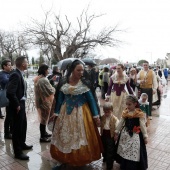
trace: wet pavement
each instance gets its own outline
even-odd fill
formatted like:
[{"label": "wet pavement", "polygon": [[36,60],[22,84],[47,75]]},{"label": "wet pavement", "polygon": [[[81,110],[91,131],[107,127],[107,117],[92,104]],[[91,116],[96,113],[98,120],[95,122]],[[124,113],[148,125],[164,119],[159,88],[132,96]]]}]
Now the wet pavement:
[{"label": "wet pavement", "polygon": [[[40,143],[39,140],[40,135],[39,130],[39,124],[37,114],[34,105],[32,90],[32,85],[30,85],[29,93],[29,97],[27,105],[27,118],[28,122],[27,139],[27,144],[33,144],[33,149],[29,151],[23,151],[31,158],[27,161],[21,161],[17,159],[14,159],[11,140],[7,139],[4,139],[4,119],[0,119],[0,170],[23,170],[27,169],[32,170],[51,170],[56,164],[55,160],[52,160],[49,152],[50,144],[48,143]],[[162,97],[162,102],[160,107],[153,111],[153,119],[151,120],[151,124],[148,128],[149,141],[148,142],[147,147],[149,170],[170,170],[170,84],[165,90],[164,88],[164,93]],[[105,165],[101,159],[83,167],[70,167],[65,165],[60,169],[65,170],[73,170],[71,169],[80,170],[105,170]],[[114,170],[119,170],[119,165],[114,162]],[[3,113],[6,112],[2,108]]]}]

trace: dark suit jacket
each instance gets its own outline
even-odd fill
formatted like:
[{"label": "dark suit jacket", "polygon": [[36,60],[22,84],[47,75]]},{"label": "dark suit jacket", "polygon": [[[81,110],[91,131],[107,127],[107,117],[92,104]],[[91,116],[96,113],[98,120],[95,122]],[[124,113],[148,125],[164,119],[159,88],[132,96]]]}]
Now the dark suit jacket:
[{"label": "dark suit jacket", "polygon": [[10,76],[7,88],[7,98],[9,99],[10,103],[11,106],[15,108],[18,108],[16,107],[20,106],[20,101],[24,95],[24,87],[25,89],[24,81],[23,77],[21,73],[17,68]]}]

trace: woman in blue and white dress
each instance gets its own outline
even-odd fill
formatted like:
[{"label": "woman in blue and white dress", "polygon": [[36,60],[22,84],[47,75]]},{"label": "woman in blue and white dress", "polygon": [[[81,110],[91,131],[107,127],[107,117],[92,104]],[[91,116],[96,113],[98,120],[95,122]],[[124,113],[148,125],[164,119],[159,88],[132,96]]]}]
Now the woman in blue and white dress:
[{"label": "woman in blue and white dress", "polygon": [[74,166],[82,166],[96,160],[100,159],[102,151],[101,141],[97,127],[100,123],[99,115],[99,111],[93,90],[91,90],[90,82],[82,77],[84,69],[83,65],[80,60],[75,60],[70,67],[66,78],[61,79],[59,83],[57,88],[56,99],[56,104],[55,113],[57,117],[53,133],[51,146],[50,151],[52,157],[62,163],[65,163]]}]

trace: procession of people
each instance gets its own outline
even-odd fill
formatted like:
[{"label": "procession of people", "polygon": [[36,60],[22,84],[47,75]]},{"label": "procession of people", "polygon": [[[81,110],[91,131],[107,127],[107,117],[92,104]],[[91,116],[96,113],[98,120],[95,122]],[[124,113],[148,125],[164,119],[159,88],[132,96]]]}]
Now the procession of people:
[{"label": "procession of people", "polygon": [[[62,73],[57,65],[53,69],[53,74],[49,76],[49,66],[45,64],[40,65],[37,75],[33,78],[34,83],[35,103],[38,116],[40,132],[40,143],[45,142],[50,142],[50,151],[51,157],[59,162],[53,169],[60,169],[63,165],[76,166],[83,166],[99,159],[103,158],[103,162],[106,162],[106,170],[112,170],[115,161],[120,164],[120,170],[146,170],[148,167],[148,162],[146,146],[148,139],[147,128],[152,125],[152,111],[154,103],[159,100],[158,105],[160,105],[161,97],[161,88],[167,84],[167,76],[158,66],[155,71],[149,68],[149,64],[146,60],[143,64],[143,69],[139,71],[134,67],[125,70],[125,66],[120,63],[115,66],[113,71],[108,66],[99,71],[95,63],[90,64],[79,59],[75,59],[66,66],[65,74]],[[0,84],[2,89],[6,90],[6,96],[9,102],[6,106],[6,116],[4,126],[4,139],[12,139],[14,154],[14,158],[22,160],[29,160],[29,156],[25,155],[23,150],[31,150],[33,145],[26,145],[27,119],[25,104],[27,99],[27,84],[24,73],[28,65],[27,57],[18,57],[15,62],[16,66],[15,70],[11,71],[11,60],[5,60],[1,63],[3,71],[0,75]],[[46,130],[46,126],[52,122],[52,131],[50,135]],[[96,95],[96,89],[100,89],[101,95]],[[86,64],[90,65],[86,71]]]}]

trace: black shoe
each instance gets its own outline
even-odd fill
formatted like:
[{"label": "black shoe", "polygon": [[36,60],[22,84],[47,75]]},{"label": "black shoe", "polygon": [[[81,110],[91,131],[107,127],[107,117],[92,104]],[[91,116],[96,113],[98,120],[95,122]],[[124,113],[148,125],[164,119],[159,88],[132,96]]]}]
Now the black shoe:
[{"label": "black shoe", "polygon": [[22,150],[29,150],[33,148],[33,145],[24,145],[22,148]]},{"label": "black shoe", "polygon": [[15,158],[22,160],[29,160],[29,156],[26,155],[22,153],[18,155],[15,155]]},{"label": "black shoe", "polygon": [[49,138],[45,137],[41,138],[40,137],[40,142],[46,142],[44,143],[48,142],[52,142],[51,141]]},{"label": "black shoe", "polygon": [[47,138],[52,136],[52,134],[50,134],[46,132],[45,131],[45,135],[43,136],[47,137]]},{"label": "black shoe", "polygon": [[9,135],[4,135],[4,138],[7,139],[12,139],[12,134],[7,134]]}]

